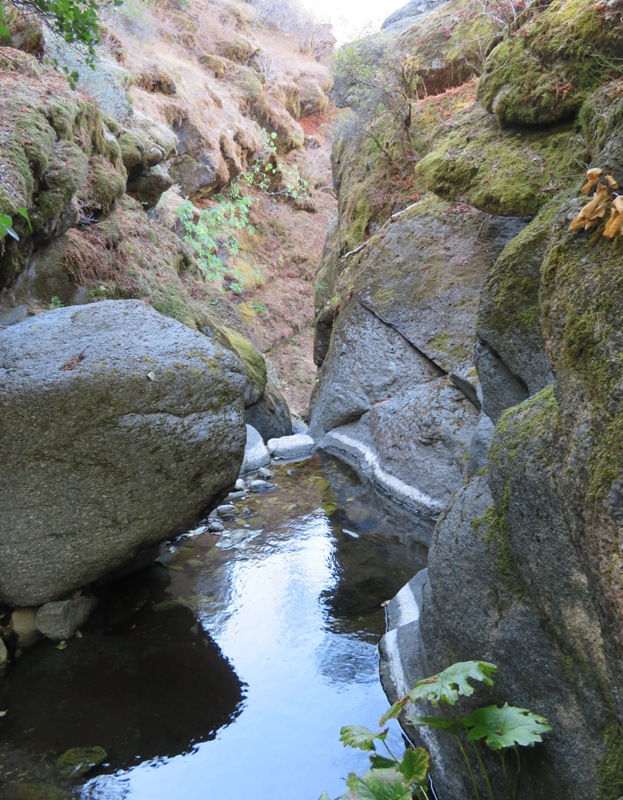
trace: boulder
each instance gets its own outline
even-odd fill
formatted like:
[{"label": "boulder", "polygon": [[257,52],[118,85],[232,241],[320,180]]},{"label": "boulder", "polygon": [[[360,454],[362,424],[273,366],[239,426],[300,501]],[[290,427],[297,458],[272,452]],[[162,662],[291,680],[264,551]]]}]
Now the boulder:
[{"label": "boulder", "polygon": [[189,528],[237,476],[244,449],[243,393],[244,381],[241,363],[233,354],[205,336],[161,315],[140,301],[107,301],[86,306],[62,308],[39,315],[0,332],[0,445],[3,455],[0,471],[0,598],[11,605],[38,605],[56,599],[128,561],[143,548]]},{"label": "boulder", "polygon": [[[396,217],[378,236],[372,237],[361,251],[344,259],[343,276],[334,277],[333,293],[337,300],[328,351],[324,359],[310,407],[310,433],[323,448],[349,461],[385,491],[425,514],[438,514],[464,479],[472,437],[476,429],[480,405],[475,389],[476,376],[471,359],[480,294],[492,253],[497,255],[524,224],[521,220],[490,216],[471,208],[456,209],[430,196]],[[330,300],[317,316],[324,328]],[[346,295],[346,281],[355,281]]]}]

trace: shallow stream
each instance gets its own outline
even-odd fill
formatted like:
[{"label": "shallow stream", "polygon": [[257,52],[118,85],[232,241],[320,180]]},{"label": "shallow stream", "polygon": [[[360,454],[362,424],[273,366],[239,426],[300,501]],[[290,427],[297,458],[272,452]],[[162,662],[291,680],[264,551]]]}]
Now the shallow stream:
[{"label": "shallow stream", "polygon": [[[160,564],[143,574],[100,589],[100,603],[83,635],[60,648],[48,642],[27,650],[7,674],[0,695],[0,708],[8,710],[0,730],[0,778],[11,793],[23,783],[53,785],[83,800],[316,800],[325,789],[332,798],[343,792],[347,773],[366,769],[367,756],[340,745],[340,725],[354,723],[374,727],[387,704],[379,683],[376,645],[384,630],[383,604],[424,564],[431,525],[376,493],[348,468],[334,460],[316,455],[310,461],[273,467],[275,488],[237,502],[251,514],[227,522],[224,534],[187,536],[164,548]],[[98,745],[108,751],[107,763],[82,778],[63,782],[54,768],[54,760],[69,747]]]}]

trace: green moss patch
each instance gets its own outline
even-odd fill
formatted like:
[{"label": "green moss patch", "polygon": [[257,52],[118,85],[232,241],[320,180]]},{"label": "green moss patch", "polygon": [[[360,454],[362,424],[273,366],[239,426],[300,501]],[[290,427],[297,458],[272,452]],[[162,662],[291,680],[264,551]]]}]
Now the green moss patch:
[{"label": "green moss patch", "polygon": [[260,395],[264,392],[267,380],[266,361],[260,352],[243,336],[229,327],[224,326],[220,328],[224,336],[229,347],[238,355],[242,362],[246,373],[250,381],[259,389]]},{"label": "green moss patch", "polygon": [[450,0],[397,36],[395,47],[409,54],[406,69],[416,71],[422,78],[422,87],[428,95],[436,94],[450,87],[460,85],[476,74],[504,26],[494,15],[485,13],[482,4],[472,0]]},{"label": "green moss patch", "polygon": [[477,533],[482,529],[486,541],[491,546],[493,563],[506,589],[519,599],[523,596],[523,587],[519,572],[512,551],[512,529],[507,516],[509,507],[510,473],[515,463],[525,449],[528,442],[538,442],[545,439],[545,434],[556,426],[559,412],[553,386],[549,386],[523,403],[504,412],[497,425],[489,453],[489,469],[507,473],[502,496],[495,499],[495,505],[490,507],[483,517],[473,522],[472,526]]},{"label": "green moss patch", "polygon": [[488,213],[506,215],[523,216],[536,214],[548,200],[571,183],[577,183],[578,164],[582,163],[583,145],[581,137],[573,131],[543,132],[533,131],[520,133],[508,131],[500,131],[494,119],[476,104],[469,113],[463,115],[448,133],[440,135],[431,151],[417,164],[416,173],[426,189],[450,200],[461,199]]},{"label": "green moss patch", "polygon": [[623,23],[618,12],[608,14],[606,6],[600,7],[591,0],[554,0],[542,11],[537,13],[518,31],[500,43],[488,57],[479,86],[478,97],[488,110],[495,113],[500,122],[509,124],[546,125],[572,118],[590,92],[620,73],[623,50]]},{"label": "green moss patch", "polygon": [[600,800],[618,800],[623,794],[623,733],[618,722],[614,721],[606,728],[604,738],[605,754],[598,771],[598,787]]}]

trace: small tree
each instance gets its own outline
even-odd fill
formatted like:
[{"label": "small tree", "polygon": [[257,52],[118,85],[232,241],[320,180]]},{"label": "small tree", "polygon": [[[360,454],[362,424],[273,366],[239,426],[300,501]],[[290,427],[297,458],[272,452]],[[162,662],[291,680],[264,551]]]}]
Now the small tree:
[{"label": "small tree", "polygon": [[[99,41],[99,30],[98,13],[104,5],[120,5],[123,0],[0,0],[0,37],[7,37],[12,34],[7,23],[10,9],[14,9],[26,17],[35,19],[70,45],[77,46],[86,51],[86,63],[92,66],[95,55],[95,46]],[[67,73],[73,85],[78,77],[76,73]]]},{"label": "small tree", "polygon": [[412,60],[408,55],[397,50],[391,37],[383,34],[377,36],[360,39],[341,47],[335,56],[333,64],[337,105],[351,107],[357,114],[366,136],[372,139],[381,152],[392,161],[392,156],[387,140],[388,133],[402,145],[404,153],[410,150],[411,103],[419,98],[424,89],[421,79]]}]

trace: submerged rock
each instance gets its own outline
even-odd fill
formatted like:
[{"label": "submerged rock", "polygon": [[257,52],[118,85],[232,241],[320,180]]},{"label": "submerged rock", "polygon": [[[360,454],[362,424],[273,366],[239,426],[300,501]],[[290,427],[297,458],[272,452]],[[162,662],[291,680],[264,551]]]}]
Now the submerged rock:
[{"label": "submerged rock", "polygon": [[64,752],[57,760],[56,765],[57,769],[62,776],[68,778],[75,778],[82,777],[105,761],[107,757],[107,752],[101,747],[95,746],[93,747],[80,747],[72,748]]},{"label": "submerged rock", "polygon": [[58,598],[128,561],[142,548],[188,529],[200,518],[203,511],[236,477],[244,448],[243,381],[239,359],[201,334],[162,316],[139,301],[109,301],[80,307],[63,308],[38,315],[0,333],[0,445],[3,455],[0,472],[0,597],[12,605],[38,605]]}]

